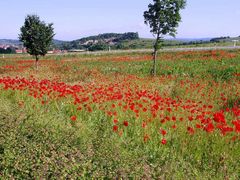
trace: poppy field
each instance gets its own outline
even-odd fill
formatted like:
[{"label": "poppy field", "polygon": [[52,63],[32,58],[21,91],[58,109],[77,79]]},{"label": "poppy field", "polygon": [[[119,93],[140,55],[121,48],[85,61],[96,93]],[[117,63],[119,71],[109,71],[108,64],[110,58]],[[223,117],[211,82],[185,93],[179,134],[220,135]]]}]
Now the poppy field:
[{"label": "poppy field", "polygon": [[73,54],[43,57],[40,61],[39,71],[34,68],[34,59],[30,56],[12,55],[0,60],[0,178],[6,179],[19,178],[27,179],[58,178],[63,179],[80,178],[101,178],[172,179],[240,179],[240,50],[227,51],[219,50],[209,51],[162,52],[158,55],[157,70],[157,77],[152,77],[149,72],[152,65],[151,54],[142,52],[98,54]]}]

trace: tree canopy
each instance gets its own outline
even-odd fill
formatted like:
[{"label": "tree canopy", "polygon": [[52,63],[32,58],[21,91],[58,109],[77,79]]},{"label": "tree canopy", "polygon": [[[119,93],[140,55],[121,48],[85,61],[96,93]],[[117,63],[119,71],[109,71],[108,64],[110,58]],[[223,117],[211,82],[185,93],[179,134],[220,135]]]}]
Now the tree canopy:
[{"label": "tree canopy", "polygon": [[43,21],[40,20],[39,16],[35,15],[28,15],[25,19],[24,25],[20,28],[21,34],[19,35],[19,39],[27,49],[28,53],[35,56],[36,58],[36,62],[38,61],[39,57],[40,56],[44,56],[47,52],[52,42],[53,38],[55,34],[54,35],[53,23],[47,24]]}]

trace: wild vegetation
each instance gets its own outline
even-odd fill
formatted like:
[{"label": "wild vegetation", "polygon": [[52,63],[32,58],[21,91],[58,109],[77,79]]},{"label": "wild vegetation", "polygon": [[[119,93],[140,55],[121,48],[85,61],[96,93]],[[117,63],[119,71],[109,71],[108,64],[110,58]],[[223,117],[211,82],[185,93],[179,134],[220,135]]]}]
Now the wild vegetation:
[{"label": "wild vegetation", "polygon": [[162,52],[157,62],[158,71],[156,77],[151,77],[149,71],[152,66],[150,53],[94,54],[73,54],[58,56],[47,56],[41,59],[38,72],[34,68],[34,61],[31,56],[10,55],[0,60],[0,177],[4,179],[40,179],[47,178],[51,179],[82,178],[129,178],[196,179],[240,179],[239,153],[240,145],[240,91],[240,50],[228,51]]}]

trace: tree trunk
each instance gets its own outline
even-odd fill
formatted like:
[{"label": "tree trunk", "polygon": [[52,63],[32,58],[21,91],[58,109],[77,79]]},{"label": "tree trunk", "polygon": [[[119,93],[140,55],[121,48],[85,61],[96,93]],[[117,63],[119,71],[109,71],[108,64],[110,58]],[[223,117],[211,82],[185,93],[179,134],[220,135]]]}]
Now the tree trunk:
[{"label": "tree trunk", "polygon": [[154,45],[153,60],[153,66],[151,70],[151,75],[156,76],[156,65],[157,67],[156,62],[157,56],[158,48],[159,34],[158,34]]},{"label": "tree trunk", "polygon": [[37,55],[35,56],[36,60],[35,65],[37,71],[38,69],[38,65],[39,57]]},{"label": "tree trunk", "polygon": [[153,63],[152,72],[151,72],[153,76],[156,76],[156,66],[157,52],[157,48],[154,47],[153,58]]},{"label": "tree trunk", "polygon": [[161,27],[159,23],[157,34],[156,40],[154,45],[153,60],[153,67],[151,71],[151,75],[156,76],[156,66],[157,66],[156,62],[158,49],[159,41],[161,38],[160,33],[161,35]]}]

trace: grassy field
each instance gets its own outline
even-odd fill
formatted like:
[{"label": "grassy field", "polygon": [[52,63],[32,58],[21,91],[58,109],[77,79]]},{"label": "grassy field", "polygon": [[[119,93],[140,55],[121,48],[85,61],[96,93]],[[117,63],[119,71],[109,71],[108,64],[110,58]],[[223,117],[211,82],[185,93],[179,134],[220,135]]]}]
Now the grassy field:
[{"label": "grassy field", "polygon": [[34,61],[31,56],[21,56],[13,55],[0,59],[0,179],[88,179],[92,178],[121,179],[227,179],[240,179],[240,83],[240,50],[230,51],[166,52],[159,54],[157,78],[149,75],[152,63],[150,53],[95,54],[51,56],[47,56],[40,60],[40,66],[37,72],[34,67]]},{"label": "grassy field", "polygon": [[[190,40],[189,42],[185,42],[177,40],[178,39],[174,40],[174,39],[172,40],[164,40],[162,44],[163,48],[185,48],[204,47],[233,47],[234,45],[234,44],[231,40],[218,42],[207,42],[195,41],[193,40],[190,44]],[[139,38],[141,39],[124,41],[120,44],[122,45],[122,49],[150,49],[152,48],[155,41],[154,40],[154,39],[143,38]],[[235,45],[239,46],[239,42]]]}]

